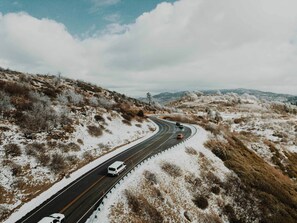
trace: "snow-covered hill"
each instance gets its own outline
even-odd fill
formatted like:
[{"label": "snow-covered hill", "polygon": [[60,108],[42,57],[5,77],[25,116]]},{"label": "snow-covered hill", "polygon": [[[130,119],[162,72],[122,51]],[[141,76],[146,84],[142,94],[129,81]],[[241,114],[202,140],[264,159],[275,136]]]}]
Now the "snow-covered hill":
[{"label": "snow-covered hill", "polygon": [[1,69],[0,74],[0,192],[0,221],[4,220],[13,211],[45,190],[71,173],[99,157],[123,145],[142,137],[153,131],[155,127],[144,117],[144,113],[155,110],[143,103],[115,92],[109,91],[91,84],[59,77],[46,75],[32,75]]},{"label": "snow-covered hill", "polygon": [[246,94],[240,96],[232,93],[221,95],[205,95],[193,93],[183,99],[170,103],[181,112],[163,117],[167,119],[199,125],[197,133],[194,137],[185,143],[149,161],[130,175],[128,179],[114,191],[100,212],[94,213],[101,222],[227,222],[297,222],[297,107],[284,103],[261,100],[253,96]]}]

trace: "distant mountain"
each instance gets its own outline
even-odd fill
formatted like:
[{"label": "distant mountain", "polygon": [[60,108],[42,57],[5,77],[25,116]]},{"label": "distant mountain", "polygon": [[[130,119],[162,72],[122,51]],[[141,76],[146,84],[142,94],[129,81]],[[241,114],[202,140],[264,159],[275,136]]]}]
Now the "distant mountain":
[{"label": "distant mountain", "polygon": [[[181,91],[179,92],[175,92],[173,93],[169,92],[165,92],[157,94],[152,96],[153,101],[163,104],[165,104],[172,101],[176,100],[184,96],[187,92],[188,91]],[[139,98],[139,100],[146,102],[148,102],[147,98]]]},{"label": "distant mountain", "polygon": [[[247,94],[255,96],[260,99],[264,99],[270,101],[275,101],[286,102],[297,105],[297,96],[292,95],[288,94],[283,94],[270,92],[266,92],[257,90],[238,88],[240,89],[232,89],[210,90],[203,90],[199,91],[206,95],[221,94],[235,93],[239,95]],[[181,98],[186,95],[189,91],[179,91],[181,92],[176,92],[172,93],[168,92],[160,93],[152,96],[153,100],[159,103],[163,104],[180,99]],[[148,101],[147,100],[146,98],[140,98],[140,100],[144,101]]]}]

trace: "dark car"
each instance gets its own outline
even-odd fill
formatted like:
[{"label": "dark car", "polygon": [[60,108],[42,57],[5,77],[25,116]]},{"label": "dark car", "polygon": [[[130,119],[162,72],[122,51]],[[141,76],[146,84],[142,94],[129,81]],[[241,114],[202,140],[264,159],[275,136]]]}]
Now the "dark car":
[{"label": "dark car", "polygon": [[180,126],[181,124],[178,122],[176,122],[176,126]]},{"label": "dark car", "polygon": [[177,139],[183,139],[184,137],[184,135],[180,133],[177,135]]},{"label": "dark car", "polygon": [[178,128],[182,130],[184,127],[181,123],[178,127]]}]

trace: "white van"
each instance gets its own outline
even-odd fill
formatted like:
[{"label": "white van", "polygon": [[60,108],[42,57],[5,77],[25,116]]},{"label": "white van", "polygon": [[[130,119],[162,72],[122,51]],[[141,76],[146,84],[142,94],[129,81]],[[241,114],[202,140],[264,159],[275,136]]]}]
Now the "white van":
[{"label": "white van", "polygon": [[41,219],[38,223],[64,223],[65,219],[65,215],[59,213],[55,213],[49,216],[50,217],[45,217]]},{"label": "white van", "polygon": [[113,176],[118,175],[127,168],[126,167],[126,166],[124,162],[120,161],[116,161],[108,167],[108,174],[113,175]]}]

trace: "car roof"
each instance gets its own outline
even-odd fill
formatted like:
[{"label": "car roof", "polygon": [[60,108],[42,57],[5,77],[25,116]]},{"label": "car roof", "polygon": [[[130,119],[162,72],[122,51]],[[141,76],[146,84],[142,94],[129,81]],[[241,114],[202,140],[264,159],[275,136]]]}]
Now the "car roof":
[{"label": "car roof", "polygon": [[49,216],[57,219],[64,219],[65,217],[65,215],[58,213],[53,213],[55,214],[52,214]]},{"label": "car roof", "polygon": [[116,168],[120,165],[125,163],[122,161],[115,161],[114,163],[109,166],[109,167],[114,168]]}]

